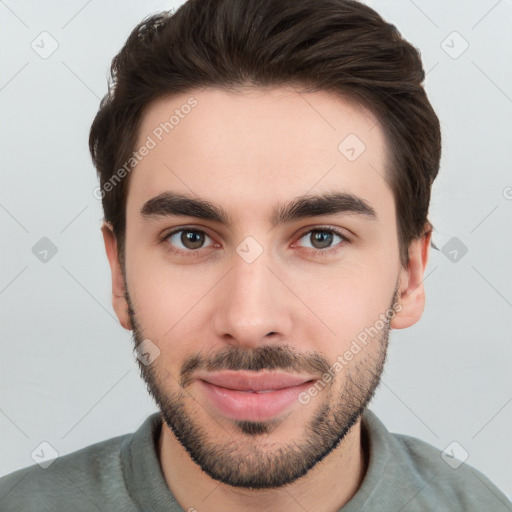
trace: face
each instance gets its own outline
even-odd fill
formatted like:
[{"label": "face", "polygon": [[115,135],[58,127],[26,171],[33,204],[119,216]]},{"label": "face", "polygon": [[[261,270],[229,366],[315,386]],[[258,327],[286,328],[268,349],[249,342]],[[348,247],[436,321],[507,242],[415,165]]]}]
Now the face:
[{"label": "face", "polygon": [[[152,146],[131,173],[126,211],[126,264],[121,278],[114,244],[107,247],[117,288],[113,304],[122,324],[133,331],[134,343],[148,354],[138,365],[169,429],[201,469],[213,478],[233,486],[255,488],[278,487],[296,480],[335,449],[359,418],[379,382],[391,326],[411,324],[421,316],[419,295],[406,310],[398,312],[408,302],[406,272],[400,268],[394,199],[385,177],[387,160],[384,134],[373,116],[326,92],[301,94],[285,87],[274,89],[246,89],[235,94],[211,88],[154,102],[143,116],[137,147]],[[172,128],[161,126],[175,113]]]}]

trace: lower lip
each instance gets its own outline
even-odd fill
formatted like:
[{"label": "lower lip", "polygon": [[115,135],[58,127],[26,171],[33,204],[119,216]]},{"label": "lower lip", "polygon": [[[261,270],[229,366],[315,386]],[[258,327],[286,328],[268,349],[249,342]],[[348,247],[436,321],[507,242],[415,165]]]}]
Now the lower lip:
[{"label": "lower lip", "polygon": [[299,385],[268,392],[269,393],[258,393],[246,392],[220,387],[200,379],[199,381],[205,393],[210,400],[223,415],[234,420],[263,421],[271,419],[283,412],[295,402],[298,401],[298,396],[312,386],[313,380]]}]

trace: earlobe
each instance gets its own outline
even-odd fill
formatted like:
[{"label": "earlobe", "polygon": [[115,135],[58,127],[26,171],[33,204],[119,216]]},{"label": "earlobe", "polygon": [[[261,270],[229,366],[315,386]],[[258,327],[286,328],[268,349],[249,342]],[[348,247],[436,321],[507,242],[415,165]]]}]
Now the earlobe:
[{"label": "earlobe", "polygon": [[425,304],[425,293],[423,283],[425,269],[428,262],[430,243],[432,231],[428,229],[423,236],[412,241],[409,247],[409,262],[407,268],[403,268],[400,276],[399,301],[401,308],[391,321],[391,327],[395,329],[400,329],[409,327],[419,321],[423,313]]},{"label": "earlobe", "polygon": [[111,270],[112,284],[112,306],[122,326],[128,330],[132,330],[128,312],[128,305],[125,298],[125,291],[124,278],[119,260],[119,256],[117,242],[114,232],[110,223],[104,221],[101,228],[107,256]]}]

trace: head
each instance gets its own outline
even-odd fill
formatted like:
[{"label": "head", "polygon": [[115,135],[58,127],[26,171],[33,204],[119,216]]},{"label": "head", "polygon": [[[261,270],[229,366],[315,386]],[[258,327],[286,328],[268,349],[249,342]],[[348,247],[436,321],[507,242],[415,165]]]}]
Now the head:
[{"label": "head", "polygon": [[[144,20],[133,31],[112,64],[112,82],[90,130],[90,149],[98,174],[105,217],[102,229],[112,273],[113,305],[123,327],[132,330],[136,347],[148,339],[157,357],[149,363],[139,360],[140,371],[175,437],[207,474],[230,485],[255,488],[283,486],[305,474],[340,444],[372,398],[382,372],[390,329],[408,327],[420,319],[424,304],[423,275],[433,228],[427,218],[431,187],[439,168],[441,145],[439,122],[422,87],[424,73],[418,52],[372,9],[358,2],[343,0],[190,0],[173,13],[161,13]],[[223,416],[208,400],[197,377],[201,371],[227,370],[282,371],[314,377],[317,392],[307,393],[285,413],[262,421],[236,420]]]}]

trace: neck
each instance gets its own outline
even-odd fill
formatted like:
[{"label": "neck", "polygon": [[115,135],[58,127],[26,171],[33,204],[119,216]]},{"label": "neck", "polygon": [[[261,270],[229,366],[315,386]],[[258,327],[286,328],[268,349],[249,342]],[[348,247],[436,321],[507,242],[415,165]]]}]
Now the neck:
[{"label": "neck", "polygon": [[266,510],[293,512],[336,512],[352,498],[363,481],[367,465],[366,442],[360,419],[346,435],[337,448],[298,480],[281,488],[265,489],[246,489],[229,486],[211,478],[193,461],[165,423],[163,423],[159,439],[158,453],[163,473],[168,486],[177,501],[184,510],[218,512],[229,512],[243,510],[248,512]]}]

